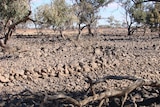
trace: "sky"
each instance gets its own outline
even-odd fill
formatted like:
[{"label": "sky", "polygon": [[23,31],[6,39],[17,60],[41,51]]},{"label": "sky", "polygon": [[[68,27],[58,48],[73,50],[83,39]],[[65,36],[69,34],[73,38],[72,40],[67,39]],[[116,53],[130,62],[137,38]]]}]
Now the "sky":
[{"label": "sky", "polygon": [[[106,19],[104,19],[110,16],[114,16],[114,18],[122,23],[124,19],[124,14],[123,16],[124,11],[120,6],[118,3],[114,2],[110,4],[106,7],[101,8],[99,14],[103,19],[99,20],[98,23],[100,25],[106,25],[107,23]],[[31,3],[31,4],[33,11],[39,6],[45,4],[49,3],[48,4],[52,1],[50,0],[32,0]],[[66,0],[70,5],[72,2],[72,0]]]}]

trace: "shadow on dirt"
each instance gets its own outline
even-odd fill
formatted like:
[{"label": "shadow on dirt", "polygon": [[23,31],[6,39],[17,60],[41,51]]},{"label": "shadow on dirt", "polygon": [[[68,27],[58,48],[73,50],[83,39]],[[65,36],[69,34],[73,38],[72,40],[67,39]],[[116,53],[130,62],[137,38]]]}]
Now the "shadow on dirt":
[{"label": "shadow on dirt", "polygon": [[64,38],[66,39],[63,38],[59,35],[16,35],[14,36],[18,39],[26,40],[32,42],[48,43],[53,43],[62,42],[71,41],[70,38],[71,37]]},{"label": "shadow on dirt", "polygon": [[[32,92],[28,90],[23,90],[25,91],[18,93],[20,94],[10,95],[1,95],[0,98],[0,106],[3,107],[54,107],[75,107],[73,106],[75,105],[71,104],[63,99],[55,100],[46,100],[45,97],[46,93],[45,92],[41,92],[33,93]],[[134,106],[135,103],[138,107],[142,106],[149,107],[154,105],[156,106],[160,105],[160,95],[156,96],[158,97],[142,98],[144,100],[139,101],[137,100],[134,104],[130,97],[128,97],[127,102],[126,100],[125,106]],[[122,97],[111,97],[113,98],[109,98],[109,100],[106,100],[102,107],[120,107],[121,105],[121,103]],[[87,93],[84,91],[80,92],[66,92],[65,95],[67,95],[77,100],[81,100],[89,96],[90,95],[84,95]],[[97,102],[92,102],[87,105],[86,107],[92,106],[93,107],[97,107],[99,105],[100,101],[95,101]],[[135,95],[133,94],[137,93],[139,95],[141,94],[136,92],[139,92],[136,90],[129,94]],[[48,95],[55,95],[55,93],[51,92],[47,92]],[[143,97],[143,96],[144,95],[140,96]],[[149,96],[149,93],[148,94]]]},{"label": "shadow on dirt", "polygon": [[16,38],[29,39],[41,38],[41,36],[37,35],[16,35],[15,34]]},{"label": "shadow on dirt", "polygon": [[120,36],[114,37],[110,36],[112,37],[107,38],[109,39],[105,38],[104,41],[143,41],[156,40],[160,40],[160,37],[159,36],[147,37],[133,37],[129,36],[127,37],[121,36],[123,37]]},{"label": "shadow on dirt", "polygon": [[3,60],[12,60],[13,58],[13,60],[18,58],[18,56],[16,55],[9,55],[11,54],[7,55],[0,56],[0,61]]}]

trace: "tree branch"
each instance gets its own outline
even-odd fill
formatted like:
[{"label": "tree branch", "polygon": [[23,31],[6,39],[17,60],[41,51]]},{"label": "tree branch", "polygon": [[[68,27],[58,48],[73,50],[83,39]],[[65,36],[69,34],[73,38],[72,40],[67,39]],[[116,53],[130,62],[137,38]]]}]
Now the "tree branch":
[{"label": "tree branch", "polygon": [[[124,76],[108,76],[93,82],[89,77],[90,84],[91,82],[93,86],[94,85],[98,83],[106,81],[106,79],[111,79],[120,80],[125,79],[134,81],[136,82],[134,82],[129,86],[122,90],[116,90],[106,91],[99,93],[94,93],[93,95],[86,98],[82,100],[77,100],[69,96],[68,96],[61,94],[56,95],[52,96],[51,95],[47,95],[47,99],[49,100],[53,100],[62,99],[71,103],[79,107],[85,106],[86,105],[91,102],[100,101],[98,100],[102,101],[107,98],[112,97],[125,96],[121,106],[124,106],[124,102],[125,103],[129,93],[136,89],[138,87],[146,86],[157,87],[159,88],[160,86],[160,81],[151,81],[142,79],[134,78],[136,77]],[[102,102],[99,104],[101,105],[104,103]],[[90,88],[92,88],[91,86]]]}]

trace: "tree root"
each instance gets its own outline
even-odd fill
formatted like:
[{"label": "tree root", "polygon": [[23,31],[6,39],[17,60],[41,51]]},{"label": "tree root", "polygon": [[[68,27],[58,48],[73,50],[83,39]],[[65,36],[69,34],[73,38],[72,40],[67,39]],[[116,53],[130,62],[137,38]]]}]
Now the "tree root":
[{"label": "tree root", "polygon": [[[121,107],[123,107],[126,101],[129,94],[130,93],[134,90],[139,87],[145,86],[158,87],[159,89],[160,85],[160,81],[151,81],[137,78],[128,76],[109,76],[105,77],[101,79],[94,81],[91,80],[91,78],[87,77],[89,81],[90,85],[90,87],[89,88],[93,95],[83,99],[84,100],[77,100],[69,96],[62,94],[52,95],[54,96],[50,95],[46,95],[45,97],[45,101],[46,99],[49,100],[55,100],[62,99],[73,104],[74,105],[80,107],[84,106],[91,102],[100,101],[99,107],[101,107],[103,104],[105,100],[106,99],[112,97],[117,97],[124,96],[124,98],[122,102]],[[113,79],[120,80],[125,79],[134,81],[131,85],[124,89],[120,90],[116,90],[106,91],[99,93],[95,93],[93,86],[98,83],[103,82],[104,82],[108,79]],[[133,101],[134,103],[134,105],[136,105],[135,101]]]}]

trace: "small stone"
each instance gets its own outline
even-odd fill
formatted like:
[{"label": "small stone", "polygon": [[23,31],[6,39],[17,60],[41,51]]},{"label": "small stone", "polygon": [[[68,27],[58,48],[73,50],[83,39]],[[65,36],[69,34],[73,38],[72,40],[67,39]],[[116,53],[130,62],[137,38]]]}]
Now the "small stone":
[{"label": "small stone", "polygon": [[42,72],[42,76],[43,78],[47,78],[48,76],[46,73]]},{"label": "small stone", "polygon": [[6,83],[10,81],[9,78],[3,77],[5,76],[0,75],[0,82],[5,83]]},{"label": "small stone", "polygon": [[9,81],[8,86],[12,86],[12,88],[15,84],[11,82],[10,83]]},{"label": "small stone", "polygon": [[25,71],[23,70],[19,70],[21,69],[17,70],[14,70],[13,73],[19,75],[23,76]]},{"label": "small stone", "polygon": [[12,81],[14,80],[14,76],[10,75],[9,80]]},{"label": "small stone", "polygon": [[114,68],[115,67],[119,67],[120,65],[120,64],[119,60],[114,60],[113,63]]},{"label": "small stone", "polygon": [[86,64],[84,66],[83,64],[83,69],[86,73],[87,72],[91,71],[90,67]]},{"label": "small stone", "polygon": [[98,67],[97,62],[96,64],[93,60],[90,64],[92,68],[93,69],[97,69]]},{"label": "small stone", "polygon": [[97,48],[94,50],[94,54],[97,55],[101,55],[102,54],[102,50],[101,52],[100,48]]},{"label": "small stone", "polygon": [[37,67],[33,69],[33,71],[39,73],[40,74],[41,73],[41,69],[38,67]]},{"label": "small stone", "polygon": [[23,77],[22,75],[23,79],[27,79],[27,75],[23,75]]},{"label": "small stone", "polygon": [[82,70],[83,69],[79,66],[77,66],[76,69],[76,71],[81,72]]},{"label": "small stone", "polygon": [[65,47],[63,47],[62,50],[63,52],[67,52],[69,50]]},{"label": "small stone", "polygon": [[38,78],[42,76],[40,75],[36,72],[32,74],[33,79],[34,78]]},{"label": "small stone", "polygon": [[34,68],[33,67],[29,67],[27,68],[23,71],[28,72],[31,74],[35,73],[34,72],[33,70]]},{"label": "small stone", "polygon": [[71,68],[75,68],[79,66],[79,63],[77,61],[73,61],[69,64]]},{"label": "small stone", "polygon": [[60,78],[61,78],[65,76],[67,76],[62,72],[58,72],[57,76]]},{"label": "small stone", "polygon": [[66,64],[64,67],[64,72],[65,74],[69,74],[68,67]]},{"label": "small stone", "polygon": [[63,66],[65,65],[59,64],[55,67],[57,67],[56,70],[61,72],[65,70],[64,69]]},{"label": "small stone", "polygon": [[44,48],[46,47],[41,47],[41,50],[46,53],[48,52],[48,49]]},{"label": "small stone", "polygon": [[56,73],[52,71],[52,72],[49,73],[50,78],[51,77],[55,77],[56,75]]},{"label": "small stone", "polygon": [[2,75],[5,71],[3,67],[0,67],[0,72]]},{"label": "small stone", "polygon": [[48,69],[46,68],[42,68],[41,71],[43,73],[47,73],[48,71]]},{"label": "small stone", "polygon": [[69,73],[72,74],[74,73],[74,69],[70,68],[68,68]]}]

